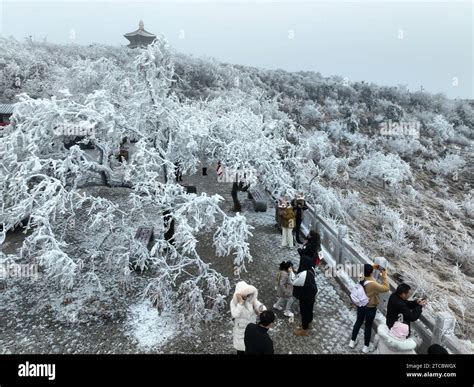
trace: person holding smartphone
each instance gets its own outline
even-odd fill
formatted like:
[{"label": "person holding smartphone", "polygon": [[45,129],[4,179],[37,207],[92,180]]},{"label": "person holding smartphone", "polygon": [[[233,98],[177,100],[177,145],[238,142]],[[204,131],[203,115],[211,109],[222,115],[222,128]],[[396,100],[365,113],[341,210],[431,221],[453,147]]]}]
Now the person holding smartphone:
[{"label": "person holding smartphone", "polygon": [[422,313],[422,309],[427,303],[426,299],[420,298],[416,300],[409,301],[411,288],[408,284],[402,282],[391,295],[389,298],[387,306],[386,325],[390,328],[401,318],[403,322],[410,327],[410,322],[418,320]]},{"label": "person holding smartphone", "polygon": [[316,294],[317,294],[318,290],[316,282],[313,261],[310,257],[303,256],[300,261],[297,274],[293,273],[293,267],[289,267],[290,282],[293,286],[293,296],[299,300],[301,319],[301,326],[297,328],[294,332],[296,336],[307,336],[311,328],[311,324],[313,320],[313,312]]}]

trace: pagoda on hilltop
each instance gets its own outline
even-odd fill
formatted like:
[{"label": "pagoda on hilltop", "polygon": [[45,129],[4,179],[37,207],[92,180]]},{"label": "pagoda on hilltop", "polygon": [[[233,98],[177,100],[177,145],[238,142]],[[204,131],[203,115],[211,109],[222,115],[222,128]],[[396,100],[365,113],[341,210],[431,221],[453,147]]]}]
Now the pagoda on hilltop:
[{"label": "pagoda on hilltop", "polygon": [[144,29],[144,24],[141,19],[139,23],[139,28],[135,31],[128,33],[124,34],[124,37],[129,40],[130,43],[128,45],[129,48],[145,47],[150,44],[156,39],[156,35],[149,32]]}]

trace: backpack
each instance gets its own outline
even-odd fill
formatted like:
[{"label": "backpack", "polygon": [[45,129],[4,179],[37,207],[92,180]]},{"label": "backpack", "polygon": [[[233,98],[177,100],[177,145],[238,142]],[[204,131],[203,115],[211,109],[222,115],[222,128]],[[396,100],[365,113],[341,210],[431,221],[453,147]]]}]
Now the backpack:
[{"label": "backpack", "polygon": [[350,294],[350,297],[353,303],[358,307],[362,307],[367,305],[369,301],[369,300],[366,293],[364,287],[369,283],[374,281],[364,281],[363,285],[359,283],[356,284],[353,288]]},{"label": "backpack", "polygon": [[277,275],[276,278],[275,290],[278,290],[279,285],[281,277],[281,271],[279,270]]}]

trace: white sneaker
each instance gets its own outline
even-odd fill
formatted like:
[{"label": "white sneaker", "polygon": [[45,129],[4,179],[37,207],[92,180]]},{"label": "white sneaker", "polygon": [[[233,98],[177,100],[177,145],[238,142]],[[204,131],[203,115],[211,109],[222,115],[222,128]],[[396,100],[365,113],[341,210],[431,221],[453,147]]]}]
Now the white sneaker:
[{"label": "white sneaker", "polygon": [[351,340],[349,344],[349,347],[353,349],[355,347],[356,343],[354,340]]},{"label": "white sneaker", "polygon": [[369,353],[369,347],[364,345],[362,349],[362,352],[365,354]]},{"label": "white sneaker", "polygon": [[276,304],[274,304],[273,306],[273,310],[274,309],[281,311],[284,309]]},{"label": "white sneaker", "polygon": [[287,310],[285,310],[283,314],[285,315],[283,316],[289,317],[293,317],[294,315],[291,311]]}]

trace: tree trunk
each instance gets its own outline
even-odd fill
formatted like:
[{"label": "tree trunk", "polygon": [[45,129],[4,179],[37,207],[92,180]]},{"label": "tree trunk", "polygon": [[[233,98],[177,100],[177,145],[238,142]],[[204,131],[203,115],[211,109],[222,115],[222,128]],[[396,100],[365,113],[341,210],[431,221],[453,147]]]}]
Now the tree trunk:
[{"label": "tree trunk", "polygon": [[[100,157],[99,162],[101,166],[106,166],[103,164],[108,163],[105,153],[105,151],[102,146],[95,144],[95,145],[99,151],[100,155]],[[111,187],[110,180],[110,178],[106,172],[107,171],[101,170],[100,173],[102,184],[108,187]],[[108,167],[110,166],[106,165]]]}]

